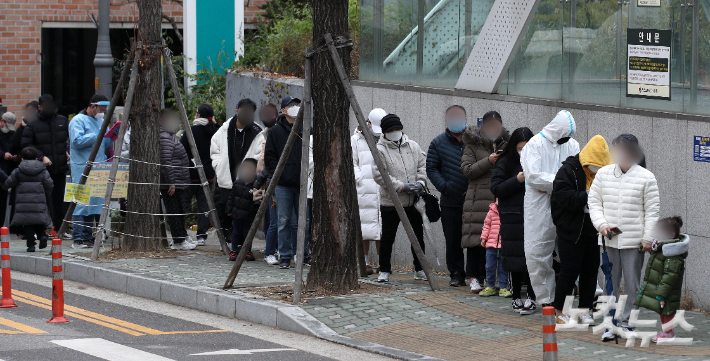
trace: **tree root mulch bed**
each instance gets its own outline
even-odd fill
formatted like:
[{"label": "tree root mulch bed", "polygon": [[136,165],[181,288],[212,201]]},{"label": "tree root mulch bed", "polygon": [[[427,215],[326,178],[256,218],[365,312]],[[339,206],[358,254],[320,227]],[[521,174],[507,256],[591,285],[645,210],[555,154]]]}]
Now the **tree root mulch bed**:
[{"label": "tree root mulch bed", "polygon": [[[293,299],[293,286],[273,286],[275,287],[252,288],[247,290],[245,289],[239,289],[242,291],[258,295],[269,299],[276,300],[288,303],[292,303]],[[357,289],[349,291],[347,294],[385,293],[397,290],[401,289],[400,288],[388,286],[380,286],[367,282],[358,282],[359,287]],[[343,293],[335,293],[326,291],[322,289],[316,290],[308,290],[304,287],[302,290],[302,302],[306,304],[308,299],[328,297],[344,295]]]},{"label": "tree root mulch bed", "polygon": [[113,249],[105,252],[101,252],[98,257],[98,261],[109,261],[123,259],[137,259],[141,258],[160,259],[176,258],[180,256],[197,255],[221,255],[219,249],[212,251],[208,249],[195,251],[183,251],[167,250],[146,252],[138,251],[128,251],[120,249]]}]

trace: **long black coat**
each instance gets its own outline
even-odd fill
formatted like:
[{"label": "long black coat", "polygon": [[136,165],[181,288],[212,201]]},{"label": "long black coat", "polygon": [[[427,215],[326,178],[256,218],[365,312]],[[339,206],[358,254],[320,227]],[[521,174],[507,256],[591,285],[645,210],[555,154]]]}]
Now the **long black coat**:
[{"label": "long black coat", "polygon": [[16,188],[15,211],[11,224],[12,226],[25,225],[49,225],[51,222],[46,201],[46,195],[51,194],[53,187],[53,182],[43,163],[37,160],[25,160],[20,163],[18,168],[13,171],[7,180],[6,179],[3,186],[5,189],[12,188]]},{"label": "long black coat", "polygon": [[[278,119],[276,124],[269,130],[266,141],[264,158],[265,162],[265,166],[272,175],[274,173],[280,157],[284,150],[289,135],[292,129],[292,124],[289,123],[282,114]],[[303,130],[298,130],[299,137],[297,137],[290,152],[284,169],[278,181],[278,185],[295,188],[300,187],[301,151],[302,141],[300,136]]]},{"label": "long black coat", "polygon": [[498,199],[498,207],[501,224],[500,232],[501,238],[501,251],[503,266],[504,270],[508,272],[527,272],[524,244],[524,205],[525,185],[517,180],[517,174],[523,171],[522,166],[518,164],[511,178],[505,175],[506,164],[509,160],[507,156],[498,160],[492,173],[491,184],[491,191]]},{"label": "long black coat", "polygon": [[[214,122],[208,122],[208,125],[193,125],[191,128],[195,141],[196,145],[206,178],[209,180],[215,179],[215,171],[212,166],[212,162],[210,156],[210,151],[211,139],[219,127]],[[180,141],[183,145],[189,159],[193,159],[191,148],[187,139],[187,134],[184,133]],[[196,168],[190,168],[189,171],[191,180],[195,180],[199,181],[199,174]]]},{"label": "long black coat", "polygon": [[39,118],[28,124],[23,131],[22,136],[21,147],[33,146],[38,152],[37,156],[40,161],[45,155],[53,164],[46,168],[50,174],[65,174],[69,169],[68,160],[66,155],[67,147],[67,141],[69,137],[68,128],[68,121],[66,117],[55,113],[50,119],[39,111]]}]

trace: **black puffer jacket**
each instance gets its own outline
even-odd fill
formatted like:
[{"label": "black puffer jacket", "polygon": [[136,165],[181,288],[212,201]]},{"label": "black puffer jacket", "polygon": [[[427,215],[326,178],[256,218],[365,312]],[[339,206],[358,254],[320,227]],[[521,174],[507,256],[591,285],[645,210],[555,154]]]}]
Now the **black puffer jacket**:
[{"label": "black puffer jacket", "polygon": [[553,190],[551,194],[551,214],[556,228],[558,239],[562,240],[571,241],[576,243],[580,238],[590,239],[596,243],[597,230],[593,227],[589,212],[585,212],[588,200],[588,194],[586,190],[586,176],[582,166],[579,160],[579,155],[574,155],[567,158],[558,172],[553,183]]},{"label": "black puffer jacket", "polygon": [[0,169],[5,172],[9,173],[13,171],[17,164],[12,160],[5,160],[5,153],[14,154],[12,148],[12,144],[15,132],[9,131],[8,133],[4,133],[0,132]]},{"label": "black puffer jacket", "polygon": [[232,218],[236,220],[247,220],[245,221],[253,220],[260,205],[260,202],[253,202],[253,183],[247,184],[240,180],[235,180],[233,184],[229,200],[227,202],[226,208],[228,213],[230,213]]},{"label": "black puffer jacket", "polygon": [[469,182],[469,179],[461,172],[461,161],[465,146],[464,141],[459,141],[447,130],[432,140],[429,147],[426,162],[427,177],[441,194],[441,206],[447,206],[462,207]]},{"label": "black puffer jacket", "polygon": [[[219,127],[213,122],[209,121],[207,125],[193,125],[191,128],[202,165],[207,179],[212,181],[215,177],[215,172],[212,166],[212,162],[210,156],[210,151],[211,139]],[[181,138],[180,142],[182,143],[187,153],[188,159],[192,159],[193,157],[186,132]],[[199,174],[196,168],[190,168],[189,172],[191,180],[199,181]]]},{"label": "black puffer jacket", "polygon": [[160,159],[161,165],[169,165],[169,167],[161,166],[161,189],[165,190],[171,185],[175,185],[175,189],[185,189],[190,182],[190,177],[188,168],[190,164],[185,148],[175,136],[162,129],[160,131],[160,144],[161,154]]},{"label": "black puffer jacket", "polygon": [[525,185],[517,180],[517,174],[523,171],[519,162],[513,173],[513,177],[506,177],[505,172],[506,166],[509,156],[498,160],[492,173],[491,184],[491,191],[498,200],[498,207],[501,224],[500,232],[501,238],[501,251],[503,268],[507,272],[527,272],[524,244],[524,207]]},{"label": "black puffer jacket", "polygon": [[66,117],[56,114],[49,118],[39,112],[39,118],[27,125],[23,131],[21,145],[22,148],[32,146],[37,149],[39,161],[45,156],[53,163],[47,169],[50,174],[65,174],[69,168],[66,154],[67,146],[67,141],[69,136],[68,129],[68,121]]},{"label": "black puffer jacket", "polygon": [[11,224],[12,226],[25,225],[49,225],[51,222],[45,196],[51,194],[53,187],[53,182],[43,163],[37,160],[25,160],[20,163],[18,168],[13,171],[9,178],[5,181],[3,186],[5,189],[12,188],[16,188],[15,211]]},{"label": "black puffer jacket", "polygon": [[[280,157],[283,151],[292,128],[292,124],[289,123],[283,115],[278,118],[277,123],[268,131],[265,149],[265,166],[271,174],[274,174]],[[301,151],[302,141],[299,135],[296,139],[290,152],[284,169],[278,182],[278,186],[295,187],[300,187]],[[302,135],[300,128],[297,133]]]}]

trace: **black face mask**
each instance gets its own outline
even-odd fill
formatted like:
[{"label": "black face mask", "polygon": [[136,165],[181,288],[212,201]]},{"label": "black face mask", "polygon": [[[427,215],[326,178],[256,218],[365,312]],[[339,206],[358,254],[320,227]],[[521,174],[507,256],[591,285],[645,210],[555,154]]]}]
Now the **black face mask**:
[{"label": "black face mask", "polygon": [[569,137],[565,137],[560,139],[556,142],[560,145],[567,143],[571,138]]},{"label": "black face mask", "polygon": [[277,118],[271,118],[273,119],[263,120],[262,121],[265,127],[270,128],[274,126],[276,124]]}]

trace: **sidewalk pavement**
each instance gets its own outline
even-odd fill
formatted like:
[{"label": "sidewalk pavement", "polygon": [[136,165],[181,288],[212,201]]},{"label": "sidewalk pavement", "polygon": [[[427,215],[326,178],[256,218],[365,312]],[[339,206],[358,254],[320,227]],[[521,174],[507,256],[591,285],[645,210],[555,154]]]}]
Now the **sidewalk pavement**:
[{"label": "sidewalk pavement", "polygon": [[[173,258],[154,258],[120,259],[98,262],[81,262],[87,250],[72,250],[69,241],[64,241],[65,261],[92,268],[91,278],[83,281],[97,286],[115,289],[101,274],[108,271],[124,276],[129,284],[123,291],[151,298],[155,295],[130,290],[131,278],[147,282],[146,287],[158,287],[158,299],[172,303],[304,333],[406,360],[436,359],[455,360],[470,360],[479,357],[489,360],[539,360],[542,356],[542,336],[541,309],[531,316],[521,316],[510,309],[511,299],[496,297],[480,297],[469,292],[467,288],[449,288],[447,278],[438,277],[442,292],[430,292],[426,282],[413,280],[412,273],[394,272],[388,285],[382,287],[382,292],[311,298],[298,307],[246,293],[258,287],[292,285],[295,277],[294,269],[283,270],[267,265],[259,256],[264,242],[255,242],[257,262],[245,262],[231,292],[220,291],[233,264],[223,256],[214,255],[217,241],[209,239],[207,248],[213,251],[187,253],[181,252]],[[690,332],[676,328],[677,337],[693,337],[693,346],[660,346],[653,344],[646,348],[639,347],[640,341],[630,348],[624,347],[626,340],[620,339],[619,344],[600,342],[601,335],[595,335],[591,332],[557,332],[560,360],[656,360],[710,360],[710,318],[699,312],[686,312],[686,320],[697,328]],[[48,275],[38,258],[49,258],[46,250],[33,254],[25,253],[24,242],[12,241],[11,245],[13,269]],[[214,306],[204,295],[238,297],[231,311],[224,312],[223,297]],[[74,270],[72,265],[65,270],[65,278],[81,281],[85,272]],[[194,300],[185,301],[174,289],[174,284],[192,291]],[[658,315],[651,311],[641,310],[640,320],[658,320]],[[273,313],[274,318],[266,317],[262,312]],[[376,280],[376,275],[368,278],[369,282]],[[34,260],[31,268],[25,263]],[[649,328],[639,331],[655,331]]]}]

